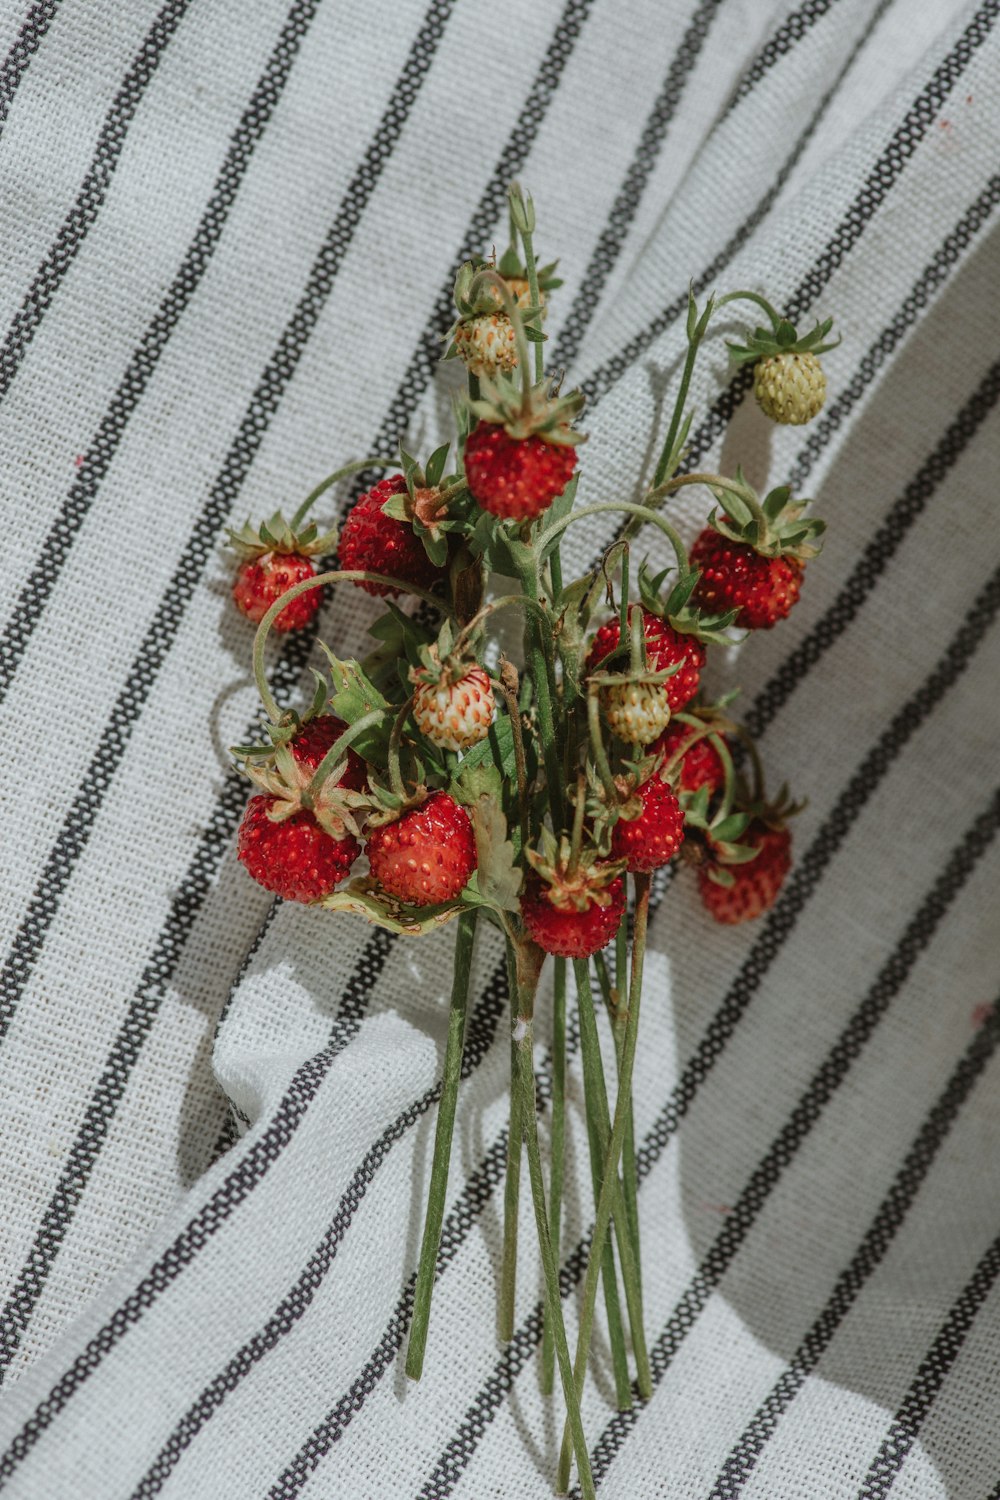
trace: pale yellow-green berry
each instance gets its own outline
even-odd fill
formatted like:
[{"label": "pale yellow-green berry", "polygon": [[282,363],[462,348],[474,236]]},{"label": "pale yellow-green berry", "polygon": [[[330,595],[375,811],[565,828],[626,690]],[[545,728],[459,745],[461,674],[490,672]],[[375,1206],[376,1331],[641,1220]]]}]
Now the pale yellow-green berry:
[{"label": "pale yellow-green berry", "polygon": [[516,337],[512,323],[506,313],[486,313],[460,322],[453,333],[456,351],[473,375],[491,377],[502,371],[508,372],[517,367]]},{"label": "pale yellow-green berry", "polygon": [[629,744],[644,745],[658,737],[666,728],[670,717],[668,693],[665,683],[626,682],[609,685],[601,689],[601,704],[606,724],[615,737]]},{"label": "pale yellow-green berry", "polygon": [[454,751],[467,750],[487,736],[494,717],[495,703],[492,684],[486,671],[476,665],[455,682],[445,680],[419,682],[414,693],[412,713],[419,729],[428,740],[442,748]]},{"label": "pale yellow-green berry", "polygon": [[818,414],[824,403],[826,391],[826,379],[819,359],[810,352],[797,353],[783,352],[759,360],[754,369],[754,394],[758,404],[766,416],[778,423],[796,425],[807,423]]}]

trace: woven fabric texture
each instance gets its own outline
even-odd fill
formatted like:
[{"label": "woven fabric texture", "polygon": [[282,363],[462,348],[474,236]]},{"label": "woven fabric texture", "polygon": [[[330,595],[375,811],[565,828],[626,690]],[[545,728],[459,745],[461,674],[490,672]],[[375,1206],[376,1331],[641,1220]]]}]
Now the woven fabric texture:
[{"label": "woven fabric texture", "polygon": [[[540,1298],[527,1201],[514,1342],[494,1338],[504,1175],[509,1018],[501,945],[481,935],[426,1374],[413,1386],[402,1373],[443,1049],[453,932],[401,940],[352,918],[274,902],[237,865],[233,838],[248,792],[226,752],[257,723],[248,627],[231,606],[224,529],[296,502],[338,464],[397,444],[427,452],[449,424],[448,389],[437,368],[457,263],[506,240],[505,186],[517,176],[536,197],[542,258],[559,254],[564,281],[547,322],[551,366],[565,365],[588,392],[583,496],[627,499],[641,479],[683,351],[687,291],[757,287],[804,324],[832,314],[844,341],[826,360],[830,399],[809,429],[769,426],[715,342],[692,388],[691,467],[732,467],[813,496],[830,534],[789,620],[711,664],[711,688],[734,686],[773,775],[810,799],[794,828],[795,869],[775,910],[753,928],[716,928],[685,871],[656,885],[635,1102],[653,1398],[617,1414],[603,1334],[582,1406],[601,1494],[645,1500],[996,1500],[1000,1495],[1000,945],[997,938],[1000,543],[996,529],[1000,0],[507,0],[119,0],[0,4],[0,491],[3,507],[0,1092],[5,1144],[0,1182],[0,1492],[22,1500],[532,1499],[550,1493],[561,1422],[539,1392]],[[562,1293],[572,1336],[592,1214],[578,1057],[573,1055]],[[376,601],[342,588],[321,615],[321,635],[342,655],[361,648]],[[277,696],[304,702],[313,636],[286,640],[272,656]],[[568,533],[565,567],[588,565],[614,534],[607,515]],[[674,514],[691,540],[709,507],[690,489]],[[537,1059],[543,1135],[552,1080],[543,1045]]]}]

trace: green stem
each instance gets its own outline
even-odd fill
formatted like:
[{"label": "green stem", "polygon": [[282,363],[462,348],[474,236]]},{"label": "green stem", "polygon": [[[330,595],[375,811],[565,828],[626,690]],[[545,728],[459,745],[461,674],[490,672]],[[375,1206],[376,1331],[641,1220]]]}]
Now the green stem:
[{"label": "green stem", "polygon": [[311,802],[317,797],[326,779],[337,764],[343,760],[350,745],[360,737],[368,728],[381,721],[384,716],[382,710],[373,710],[346,727],[319,763],[309,784],[306,795]]},{"label": "green stem", "polygon": [[689,335],[687,353],[669,427],[654,474],[653,489],[661,484],[668,476],[668,467],[682,419],[691,379],[704,330],[693,337]]},{"label": "green stem", "polygon": [[[521,234],[530,296],[532,306],[540,306],[540,299],[536,259],[533,248],[533,236],[531,230],[522,230]],[[536,384],[543,379],[544,367],[543,342],[535,342],[534,347],[534,377]]]},{"label": "green stem", "polygon": [[[543,539],[543,550],[547,551],[552,542],[564,532],[570,525],[594,515],[606,513],[624,513],[656,526],[670,541],[681,572],[686,574],[689,565],[686,550],[680,536],[662,515],[646,506],[630,502],[621,501],[594,504],[575,511],[545,531]],[[661,493],[668,493],[665,486]]]},{"label": "green stem", "polygon": [[[558,957],[554,958],[552,1072],[553,1084],[551,1126],[551,1158],[549,1204],[550,1237],[556,1262],[560,1259],[562,1197],[565,1161],[566,1014],[567,968],[565,959]],[[551,1318],[546,1307],[544,1322],[541,1367],[541,1386],[543,1394],[550,1395],[554,1388],[555,1351]]]},{"label": "green stem", "polygon": [[500,596],[485,605],[463,627],[452,648],[452,655],[459,655],[469,635],[488,617],[504,608],[519,607],[533,611],[541,620],[545,628],[547,640],[551,643],[551,622],[547,611],[538,599],[522,594]]},{"label": "green stem", "polygon": [[[580,1035],[593,1196],[596,1204],[600,1196],[602,1168],[610,1132],[605,1078],[594,1011],[587,959],[573,961],[580,1019]],[[615,1270],[614,1248],[611,1238],[606,1237],[601,1256],[601,1266],[617,1402],[619,1410],[627,1410],[632,1404],[624,1331]],[[626,1225],[619,1222],[619,1211],[616,1207],[614,1224],[620,1252],[622,1236],[627,1233]],[[615,1203],[620,1201],[616,1190]]]},{"label": "green stem", "polygon": [[353,474],[372,468],[398,467],[398,458],[371,457],[360,461],[355,461],[339,469],[326,478],[311,491],[295,512],[289,524],[292,531],[297,529],[314,503],[330,488],[339,481]]},{"label": "green stem", "polygon": [[267,639],[275,619],[288,604],[309,590],[339,581],[360,582],[368,581],[388,585],[397,591],[412,594],[423,599],[445,614],[453,614],[451,606],[446,600],[423,588],[386,575],[360,570],[331,570],[303,580],[286,591],[270,607],[259,623],[254,640],[252,661],[255,680],[262,703],[272,722],[279,723],[282,715],[268,685],[264,668],[264,654]]},{"label": "green stem", "polygon": [[[592,1329],[601,1256],[611,1217],[618,1180],[618,1166],[623,1147],[636,1050],[648,913],[650,879],[649,875],[636,875],[635,880],[636,899],[630,996],[615,1112],[605,1162],[585,1280],[574,1368],[576,1391],[582,1391]],[[652,1392],[651,1372],[644,1340],[642,1336],[636,1352],[639,1393],[645,1396]],[[564,1435],[557,1480],[557,1490],[564,1491],[568,1483],[571,1458],[570,1433],[568,1427]]]},{"label": "green stem", "polygon": [[[634,1107],[630,1098],[622,1154],[622,1176],[625,1213],[635,1266],[637,1293],[641,1310],[642,1298],[641,1245],[639,1228],[634,1120]],[[616,1003],[603,953],[594,955],[599,983],[611,1023],[618,1071],[620,1076],[626,1017],[625,1008]],[[626,919],[623,917],[619,932],[625,938]],[[618,941],[616,936],[616,958]]]},{"label": "green stem", "polygon": [[520,570],[526,596],[535,603],[544,622],[544,645],[541,631],[534,627],[538,616],[533,616],[526,630],[526,652],[528,671],[534,686],[538,719],[538,726],[552,817],[557,830],[562,827],[564,814],[563,781],[553,705],[556,695],[554,676],[554,647],[549,616],[538,600],[537,565],[533,553]]},{"label": "green stem", "polygon": [[511,726],[518,794],[519,820],[522,850],[527,846],[529,833],[529,815],[527,797],[527,774],[525,753],[520,714],[517,703],[512,692],[502,679],[496,680],[496,686],[504,700]]},{"label": "green stem", "polygon": [[400,749],[403,727],[413,705],[414,695],[411,694],[396,715],[390,735],[387,752],[387,765],[390,781],[390,788],[397,797],[404,799],[406,794],[401,772],[400,757]]},{"label": "green stem", "polygon": [[714,305],[716,310],[730,303],[737,301],[749,301],[760,307],[767,315],[772,324],[772,328],[776,330],[783,320],[767,299],[755,292],[743,290],[737,290],[717,298]]},{"label": "green stem", "polygon": [[415,1288],[413,1314],[406,1361],[406,1375],[415,1380],[420,1378],[423,1367],[437,1259],[444,1213],[461,1068],[477,912],[464,912],[458,917],[454,961],[453,981],[441,1095],[438,1109],[430,1184]]},{"label": "green stem", "polygon": [[591,688],[588,693],[587,705],[588,711],[588,723],[592,756],[606,793],[612,805],[617,805],[620,799],[618,790],[604,746],[600,723],[598,690]]},{"label": "green stem", "polygon": [[[504,1343],[513,1339],[516,1283],[520,1171],[524,1126],[522,1118],[522,1096],[514,1086],[517,1061],[517,1043],[511,1036],[511,1083],[504,1197],[503,1243],[498,1313],[498,1336]],[[516,1016],[518,1000],[518,986],[515,954],[512,942],[507,942],[508,983],[512,1017]]]},{"label": "green stem", "polygon": [[571,1364],[562,1310],[558,1268],[550,1235],[538,1135],[533,1062],[533,1005],[535,988],[544,954],[532,944],[521,942],[517,949],[518,993],[518,1016],[515,1034],[515,1067],[512,1090],[520,1096],[522,1125],[545,1288],[545,1303],[551,1325],[555,1354],[567,1409],[567,1425],[572,1453],[576,1456],[583,1500],[597,1500],[582,1422],[578,1390]]}]

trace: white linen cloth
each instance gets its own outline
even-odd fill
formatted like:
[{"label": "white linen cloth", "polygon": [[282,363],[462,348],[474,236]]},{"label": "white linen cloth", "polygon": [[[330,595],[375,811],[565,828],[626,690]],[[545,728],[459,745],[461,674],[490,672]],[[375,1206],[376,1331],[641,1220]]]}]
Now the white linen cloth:
[{"label": "white linen cloth", "polygon": [[[713,685],[736,684],[773,776],[810,800],[794,827],[796,867],[776,910],[756,927],[717,929],[684,871],[658,890],[636,1087],[647,1319],[657,1388],[646,1406],[615,1414],[603,1342],[583,1406],[602,1494],[620,1498],[983,1500],[1000,1495],[1000,1186],[997,697],[1000,543],[995,526],[999,305],[996,297],[1000,1],[787,0],[429,0],[194,0],[12,3],[0,7],[0,443],[3,499],[2,1104],[3,1117],[0,1491],[24,1500],[545,1496],[562,1423],[538,1394],[539,1286],[527,1202],[514,1344],[495,1340],[509,1023],[497,941],[482,938],[425,1378],[408,1387],[402,1366],[444,1038],[452,934],[398,942],[354,919],[272,902],[236,864],[233,838],[246,793],[225,752],[255,721],[249,630],[230,605],[223,528],[297,500],[338,463],[408,440],[429,452],[449,415],[436,367],[457,262],[506,240],[505,185],[516,175],[536,197],[542,258],[558,254],[566,284],[551,304],[549,356],[586,385],[583,497],[630,497],[682,352],[686,290],[762,289],[804,325],[833,314],[844,343],[826,359],[830,400],[808,430],[767,425],[715,340],[698,372],[691,459],[811,493],[830,533],[789,621],[712,666]],[[571,1333],[590,1208],[575,1074],[563,1292]],[[374,602],[341,588],[323,613],[323,635],[340,651],[361,649]],[[276,660],[277,692],[299,701],[309,652],[291,641]],[[591,560],[610,527],[571,531],[566,566]],[[690,539],[709,508],[690,490],[674,512]]]}]

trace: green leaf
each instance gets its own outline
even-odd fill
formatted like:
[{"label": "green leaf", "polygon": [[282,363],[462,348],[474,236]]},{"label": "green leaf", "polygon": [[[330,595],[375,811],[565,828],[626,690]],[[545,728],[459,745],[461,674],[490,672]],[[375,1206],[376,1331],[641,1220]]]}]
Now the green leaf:
[{"label": "green leaf", "polygon": [[381,710],[383,719],[374,724],[354,742],[354,747],[362,758],[384,769],[388,762],[388,744],[396,711],[371,681],[357,660],[350,659],[342,661],[321,641],[322,647],[330,662],[333,691],[330,698],[331,711],[350,725],[372,710]]},{"label": "green leaf", "polygon": [[424,469],[427,486],[431,488],[437,487],[441,480],[447,460],[450,444],[447,443],[434,450]]},{"label": "green leaf", "polygon": [[402,493],[396,493],[384,502],[381,508],[383,514],[397,520],[405,522],[409,520],[407,508],[407,496]]},{"label": "green leaf", "polygon": [[516,865],[514,847],[508,837],[507,821],[499,801],[492,794],[480,798],[471,809],[471,813],[477,848],[477,886],[482,900],[501,911],[518,912],[518,896],[521,886],[521,871]]}]

